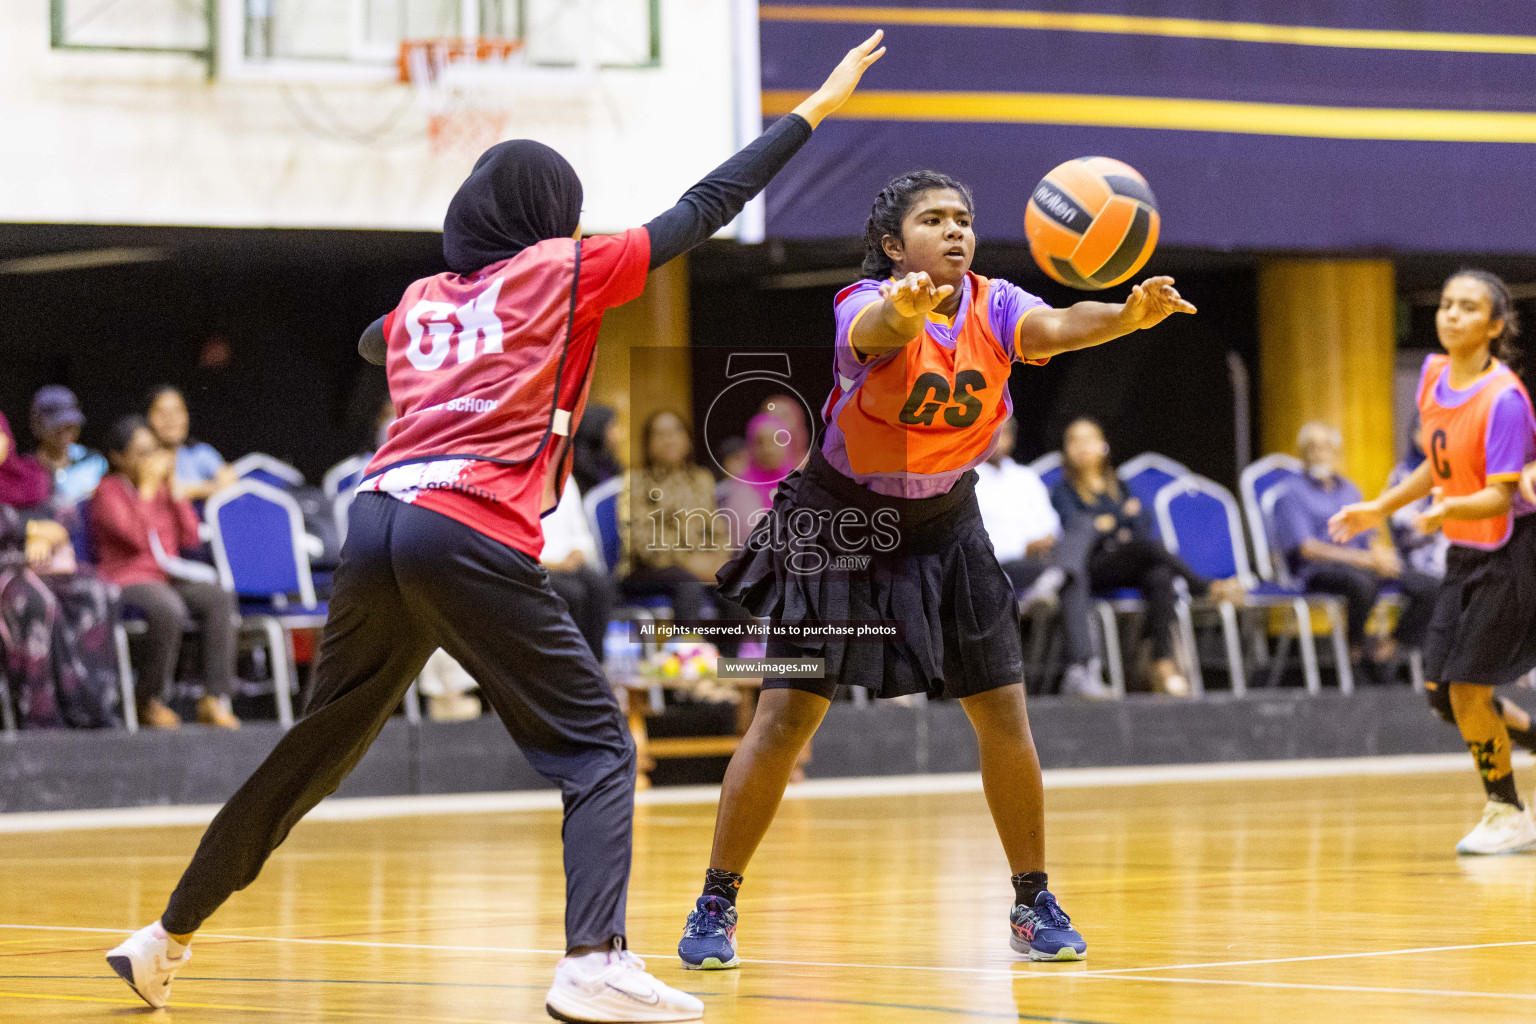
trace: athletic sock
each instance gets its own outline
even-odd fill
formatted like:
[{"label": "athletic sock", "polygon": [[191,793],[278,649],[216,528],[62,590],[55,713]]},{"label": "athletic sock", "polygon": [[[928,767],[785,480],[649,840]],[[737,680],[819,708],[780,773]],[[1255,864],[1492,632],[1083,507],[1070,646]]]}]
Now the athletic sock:
[{"label": "athletic sock", "polygon": [[1488,798],[1523,809],[1523,805],[1519,798],[1514,776],[1510,766],[1510,752],[1508,743],[1498,736],[1485,741],[1468,740],[1467,745],[1477,765]]},{"label": "athletic sock", "polygon": [[1033,907],[1039,894],[1047,890],[1048,886],[1048,878],[1046,872],[1027,872],[1011,876],[1011,881],[1015,891],[1016,903],[1029,907]]},{"label": "athletic sock", "polygon": [[[1498,704],[1489,694],[1482,700],[1460,702],[1455,715],[1458,726],[1483,782],[1488,799],[1523,808],[1518,795],[1512,770],[1510,738]],[[1453,707],[1457,705],[1458,687],[1472,684],[1452,684],[1451,691]]]},{"label": "athletic sock", "polygon": [[188,944],[180,943],[165,930],[163,925],[156,921],[156,930],[165,937],[167,957],[171,959],[180,959],[187,949]]},{"label": "athletic sock", "polygon": [[711,868],[706,868],[705,881],[702,895],[715,897],[723,900],[734,907],[737,895],[743,880],[743,875],[733,872]]}]

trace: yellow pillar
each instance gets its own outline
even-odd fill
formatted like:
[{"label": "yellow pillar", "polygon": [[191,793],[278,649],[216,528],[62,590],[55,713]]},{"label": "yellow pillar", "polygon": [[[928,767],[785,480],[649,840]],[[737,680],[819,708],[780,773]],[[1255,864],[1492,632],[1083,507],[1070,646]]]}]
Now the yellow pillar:
[{"label": "yellow pillar", "polygon": [[1343,437],[1343,471],[1370,498],[1380,491],[1395,460],[1393,448],[1393,379],[1395,356],[1395,280],[1393,263],[1385,260],[1272,259],[1261,265],[1259,276],[1259,327],[1262,442],[1264,452],[1295,452],[1295,438],[1302,423],[1319,419],[1339,429]]},{"label": "yellow pillar", "polygon": [[637,460],[638,428],[654,410],[671,409],[692,420],[692,408],[688,270],[686,254],[649,273],[645,291],[638,299],[607,312],[599,336],[589,403],[613,406],[629,441],[618,454],[627,466]]}]

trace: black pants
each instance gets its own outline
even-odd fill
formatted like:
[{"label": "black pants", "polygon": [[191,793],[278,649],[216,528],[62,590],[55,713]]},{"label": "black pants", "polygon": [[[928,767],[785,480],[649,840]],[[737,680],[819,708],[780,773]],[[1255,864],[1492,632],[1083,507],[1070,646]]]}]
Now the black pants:
[{"label": "black pants", "polygon": [[1395,632],[1396,639],[1408,646],[1420,646],[1432,614],[1440,582],[1435,577],[1405,568],[1398,579],[1389,581],[1369,571],[1344,564],[1325,563],[1313,566],[1306,584],[1306,590],[1343,596],[1346,603],[1349,642],[1355,646],[1363,641],[1369,616],[1386,583],[1395,583],[1407,602]]},{"label": "black pants", "polygon": [[550,571],[549,578],[553,590],[565,601],[574,622],[596,658],[602,659],[605,634],[616,599],[616,587],[612,578],[589,567],[583,567],[573,572]]},{"label": "black pants", "polygon": [[1075,582],[1063,589],[1061,600],[1063,627],[1067,634],[1068,658],[1074,664],[1085,664],[1093,653],[1090,628],[1091,592],[1133,587],[1141,591],[1146,604],[1144,633],[1151,642],[1154,657],[1160,659],[1172,657],[1172,629],[1178,597],[1174,584],[1176,577],[1185,579],[1193,596],[1204,596],[1210,583],[1159,543],[1140,538],[1125,542],[1099,543],[1088,557],[1088,587]]},{"label": "black pants", "polygon": [[213,820],[161,919],[170,933],[194,932],[231,894],[251,884],[269,855],[304,814],[339,785],[379,733],[434,649],[441,646],[470,672],[532,766],[563,791],[567,947],[600,946],[623,934],[631,851],[635,753],[627,728],[601,669],[536,561],[437,513],[373,492],[355,499],[307,712]]},{"label": "black pants", "polygon": [[168,699],[184,635],[195,619],[200,621],[203,659],[203,686],[207,695],[222,696],[231,693],[237,645],[237,603],[234,595],[211,583],[176,580],[170,583],[156,582],[129,585],[122,588],[122,604],[140,609],[145,614],[147,629],[139,658],[137,698],[142,702],[153,698]]}]

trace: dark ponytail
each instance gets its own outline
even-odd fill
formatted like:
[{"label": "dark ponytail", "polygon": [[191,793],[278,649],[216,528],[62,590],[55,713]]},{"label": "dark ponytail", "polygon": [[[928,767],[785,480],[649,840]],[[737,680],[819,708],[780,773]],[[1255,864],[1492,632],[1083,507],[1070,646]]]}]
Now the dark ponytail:
[{"label": "dark ponytail", "polygon": [[1490,353],[1496,358],[1518,370],[1519,353],[1514,344],[1520,333],[1519,315],[1511,292],[1507,284],[1498,276],[1482,269],[1463,267],[1447,278],[1446,283],[1459,278],[1469,278],[1482,284],[1489,294],[1491,306],[1490,319],[1503,321],[1502,332],[1490,342]]},{"label": "dark ponytail", "polygon": [[865,278],[883,279],[891,275],[895,265],[882,247],[886,235],[902,238],[902,222],[920,195],[933,190],[951,189],[959,193],[968,210],[974,214],[975,207],[972,193],[967,186],[940,172],[921,170],[901,175],[886,185],[875,199],[865,230],[866,250],[861,271]]}]

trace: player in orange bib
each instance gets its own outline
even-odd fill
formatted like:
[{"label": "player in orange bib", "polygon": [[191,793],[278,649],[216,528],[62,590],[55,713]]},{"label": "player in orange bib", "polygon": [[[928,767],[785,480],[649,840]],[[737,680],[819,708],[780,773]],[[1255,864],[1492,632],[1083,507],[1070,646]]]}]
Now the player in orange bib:
[{"label": "player in orange bib", "polygon": [[1441,530],[1450,542],[1447,571],[1425,642],[1426,687],[1433,709],[1460,729],[1482,777],[1488,799],[1480,824],[1456,846],[1463,854],[1498,854],[1536,846],[1536,822],[1519,798],[1512,773],[1510,740],[1536,750],[1536,732],[1523,709],[1494,695],[1494,686],[1514,681],[1536,666],[1536,504],[1516,492],[1523,467],[1536,458],[1536,421],[1529,396],[1520,380],[1502,359],[1519,330],[1512,298],[1504,281],[1485,271],[1461,270],[1446,281],[1437,315],[1437,333],[1447,354],[1427,358],[1417,394],[1426,460],[1410,476],[1372,501],[1345,507],[1329,523],[1335,540],[1342,541],[1382,524],[1395,510],[1431,494],[1434,500],[1416,524],[1425,533]]},{"label": "player in orange bib", "polygon": [[[866,230],[865,279],[837,295],[833,388],[824,408],[825,436],[806,466],[780,483],[772,507],[736,558],[718,573],[722,594],[776,625],[801,630],[798,638],[770,640],[768,657],[821,658],[825,671],[816,678],[768,677],[750,730],[731,762],[723,785],[709,870],[678,950],[685,967],[713,969],[736,967],[736,894],[748,863],[771,823],[799,752],[819,726],[838,684],[862,686],[880,698],[922,693],[958,698],[977,735],[985,794],[1013,874],[1012,949],[1038,960],[1082,960],[1087,946],[1046,887],[1042,779],[1025,709],[1022,656],[1015,597],[982,525],[974,491],[976,466],[987,458],[1012,410],[1007,383],[1012,366],[1099,344],[1193,309],[1163,276],[1134,287],[1126,303],[1083,302],[1057,310],[1005,280],[990,280],[969,271],[975,247],[970,190],[943,174],[924,170],[898,177],[877,196]],[[885,641],[806,631],[872,621],[901,632]]]}]

